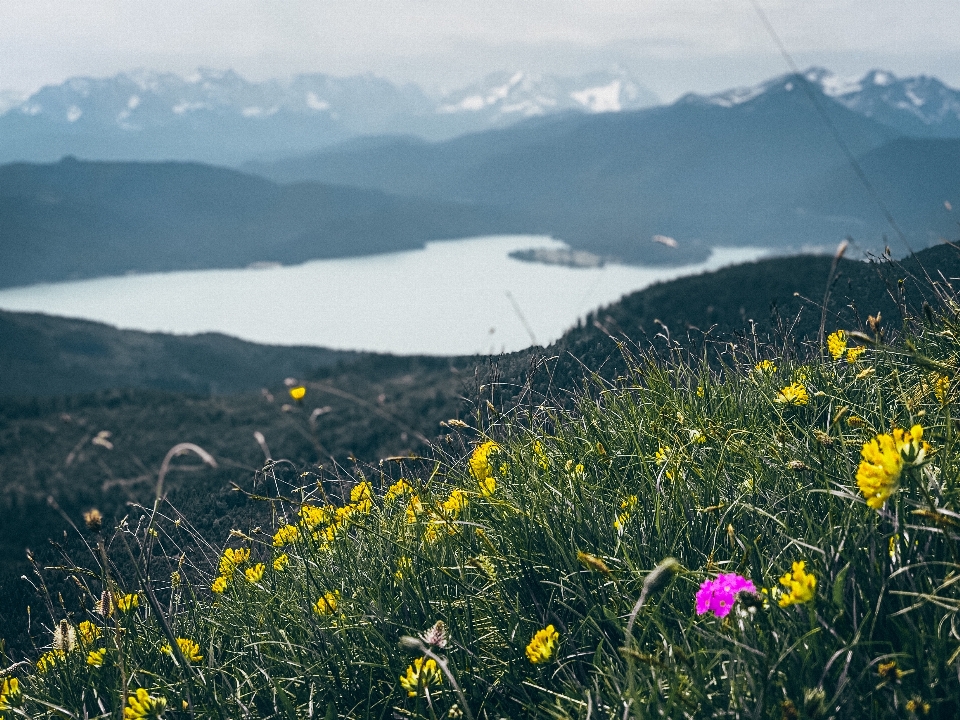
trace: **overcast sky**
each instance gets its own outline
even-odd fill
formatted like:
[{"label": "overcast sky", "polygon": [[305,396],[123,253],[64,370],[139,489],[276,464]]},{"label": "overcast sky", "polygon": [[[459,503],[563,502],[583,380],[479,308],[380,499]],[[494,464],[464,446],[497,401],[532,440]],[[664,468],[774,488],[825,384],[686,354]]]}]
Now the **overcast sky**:
[{"label": "overcast sky", "polygon": [[[27,91],[77,75],[105,76],[137,67],[186,73],[198,67],[231,68],[254,80],[303,72],[324,72],[339,75],[372,72],[397,80],[413,80],[434,88],[453,87],[499,69],[576,73],[620,63],[667,101],[688,90],[709,91],[750,83],[787,70],[748,0],[149,0],[0,0],[0,88]],[[902,74],[928,73],[960,87],[960,0],[757,0],[800,65],[823,65],[844,74],[859,75],[876,66]]]}]

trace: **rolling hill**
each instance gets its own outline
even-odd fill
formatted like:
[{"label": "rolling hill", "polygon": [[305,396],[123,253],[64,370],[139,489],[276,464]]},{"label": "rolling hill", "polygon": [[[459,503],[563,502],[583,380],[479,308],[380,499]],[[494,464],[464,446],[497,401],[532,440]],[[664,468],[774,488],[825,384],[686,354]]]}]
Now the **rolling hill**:
[{"label": "rolling hill", "polygon": [[360,190],[313,183],[279,185],[259,177],[227,169],[191,163],[131,163],[89,162],[68,158],[53,164],[9,164],[0,169],[0,287],[109,275],[191,269],[240,267],[259,262],[300,263],[311,259],[380,253],[421,247],[425,241],[512,231],[522,225],[510,213],[494,208],[452,202],[393,196],[374,190]]}]

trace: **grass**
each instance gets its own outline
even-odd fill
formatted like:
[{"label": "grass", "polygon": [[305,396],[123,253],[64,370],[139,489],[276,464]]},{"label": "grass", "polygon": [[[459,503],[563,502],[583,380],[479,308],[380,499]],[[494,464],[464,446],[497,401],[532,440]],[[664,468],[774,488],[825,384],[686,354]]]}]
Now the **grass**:
[{"label": "grass", "polygon": [[[801,363],[761,346],[730,346],[708,365],[675,351],[655,358],[623,345],[627,373],[615,382],[588,381],[570,404],[521,401],[511,413],[483,406],[471,423],[454,423],[449,442],[363,470],[303,470],[279,460],[253,475],[241,490],[262,506],[269,523],[232,530],[216,548],[165,500],[136,508],[116,527],[86,529],[87,559],[65,559],[59,571],[74,579],[75,597],[47,597],[47,645],[10,669],[1,705],[4,717],[315,717],[330,718],[671,717],[820,718],[956,717],[960,708],[960,560],[955,409],[960,348],[960,307],[944,295],[941,308],[909,321],[895,338],[849,333],[846,343],[866,349],[851,362],[820,350]],[[897,487],[879,509],[868,506],[857,482],[863,448],[879,436],[920,425],[930,450],[886,457],[903,467]],[[729,614],[697,613],[697,593],[722,573],[736,573],[758,591],[739,593]],[[789,586],[807,573],[814,578],[813,593]]]}]

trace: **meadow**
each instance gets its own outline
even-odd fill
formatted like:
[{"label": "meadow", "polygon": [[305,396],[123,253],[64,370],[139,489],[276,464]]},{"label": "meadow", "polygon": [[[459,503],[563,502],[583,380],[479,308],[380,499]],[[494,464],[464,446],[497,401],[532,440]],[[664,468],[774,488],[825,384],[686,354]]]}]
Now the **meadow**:
[{"label": "meadow", "polygon": [[[870,316],[861,328],[832,331],[795,358],[760,342],[717,344],[700,356],[671,342],[657,355],[620,340],[624,372],[612,381],[595,374],[560,403],[527,387],[513,388],[517,401],[505,410],[492,383],[482,387],[474,416],[446,423],[445,441],[371,465],[308,467],[273,459],[236,488],[258,510],[213,543],[165,498],[162,468],[154,502],[136,506],[117,525],[90,511],[78,526],[82,549],[34,576],[42,596],[46,577],[66,578],[75,591],[50,593],[29,619],[48,641],[4,672],[0,706],[4,717],[125,717],[587,718],[670,717],[821,718],[955,717],[960,709],[957,472],[954,419],[960,351],[960,307],[946,282],[931,286],[940,301],[905,314],[901,327]],[[202,464],[213,461],[200,446],[171,448],[169,461],[184,453]]]}]

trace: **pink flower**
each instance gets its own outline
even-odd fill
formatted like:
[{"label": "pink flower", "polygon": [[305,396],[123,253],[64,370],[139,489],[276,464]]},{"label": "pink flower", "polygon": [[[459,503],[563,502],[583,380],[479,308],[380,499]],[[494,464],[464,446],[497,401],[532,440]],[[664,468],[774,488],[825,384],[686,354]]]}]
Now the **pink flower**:
[{"label": "pink flower", "polygon": [[743,591],[756,592],[756,587],[751,581],[735,573],[722,573],[714,580],[704,580],[696,596],[696,605],[697,613],[701,615],[711,611],[718,617],[724,617],[729,614],[736,600],[737,594]]}]

